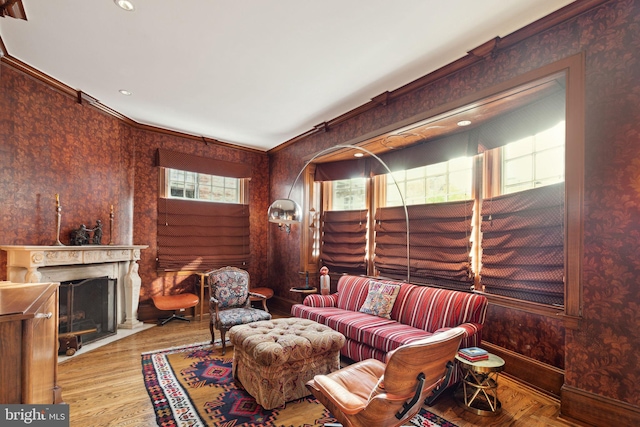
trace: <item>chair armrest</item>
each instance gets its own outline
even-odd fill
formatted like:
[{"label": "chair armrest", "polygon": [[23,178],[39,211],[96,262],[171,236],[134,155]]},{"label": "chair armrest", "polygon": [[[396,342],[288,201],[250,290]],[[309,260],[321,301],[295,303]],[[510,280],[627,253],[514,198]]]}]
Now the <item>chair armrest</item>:
[{"label": "chair armrest", "polygon": [[315,387],[319,390],[345,414],[355,414],[363,410],[366,406],[367,402],[354,394],[337,382],[324,375],[316,375],[313,380]]},{"label": "chair armrest", "polygon": [[209,309],[211,317],[217,319],[219,318],[219,308],[218,306],[219,302],[216,298],[212,297],[210,297],[209,304]]}]

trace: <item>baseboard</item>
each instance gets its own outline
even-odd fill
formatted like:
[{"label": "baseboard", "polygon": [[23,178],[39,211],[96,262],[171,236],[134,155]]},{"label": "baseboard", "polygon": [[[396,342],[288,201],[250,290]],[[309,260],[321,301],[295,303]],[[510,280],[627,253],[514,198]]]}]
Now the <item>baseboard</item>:
[{"label": "baseboard", "polygon": [[561,392],[561,399],[560,418],[572,422],[584,423],[590,426],[640,426],[640,407],[585,391],[571,386],[563,385]]},{"label": "baseboard", "polygon": [[564,383],[564,371],[560,369],[525,356],[488,342],[482,341],[481,346],[490,352],[499,356],[505,360],[505,364],[504,373],[541,392],[556,398],[560,398],[561,394],[561,389]]},{"label": "baseboard", "polygon": [[286,313],[291,314],[291,307],[296,304],[300,302],[277,296],[273,296],[267,303],[268,307],[269,307],[270,311],[277,311],[282,313]]}]

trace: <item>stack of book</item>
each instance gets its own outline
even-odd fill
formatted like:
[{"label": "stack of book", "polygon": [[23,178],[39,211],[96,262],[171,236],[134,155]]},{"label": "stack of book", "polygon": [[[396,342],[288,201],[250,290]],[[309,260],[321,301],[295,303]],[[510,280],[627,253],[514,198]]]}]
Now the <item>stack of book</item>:
[{"label": "stack of book", "polygon": [[489,355],[487,351],[478,347],[470,347],[468,348],[463,348],[458,350],[458,356],[462,358],[471,362],[474,362],[488,359]]}]

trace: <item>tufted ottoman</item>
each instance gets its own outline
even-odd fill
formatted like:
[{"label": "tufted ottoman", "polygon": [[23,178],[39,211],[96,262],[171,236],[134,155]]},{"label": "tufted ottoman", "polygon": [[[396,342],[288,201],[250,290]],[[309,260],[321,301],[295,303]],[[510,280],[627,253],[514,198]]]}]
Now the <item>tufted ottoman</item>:
[{"label": "tufted ottoman", "polygon": [[339,369],[340,351],[345,342],[344,336],[328,327],[307,319],[293,318],[284,318],[256,322],[232,327],[229,332],[229,339],[234,347],[233,366],[234,377],[240,381],[247,392],[252,395],[263,408],[272,409],[283,405],[288,402],[311,394],[304,384],[316,375],[329,373]]}]

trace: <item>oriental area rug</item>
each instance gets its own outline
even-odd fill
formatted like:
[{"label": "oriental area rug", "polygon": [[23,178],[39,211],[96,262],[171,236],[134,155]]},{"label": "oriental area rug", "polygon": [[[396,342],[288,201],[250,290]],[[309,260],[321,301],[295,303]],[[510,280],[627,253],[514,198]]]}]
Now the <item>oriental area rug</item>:
[{"label": "oriental area rug", "polygon": [[[232,372],[233,347],[227,347],[227,354],[221,357],[219,345],[213,346],[209,343],[199,343],[186,346],[154,351],[142,354],[142,371],[145,385],[153,406],[158,426],[165,427],[202,427],[206,426],[235,427],[281,426],[302,427],[313,427],[336,421],[323,405],[318,402],[312,395],[289,403],[282,407],[266,411],[242,387],[233,381]],[[410,425],[426,427],[456,427],[455,425],[422,408],[419,414],[411,420]]]}]

